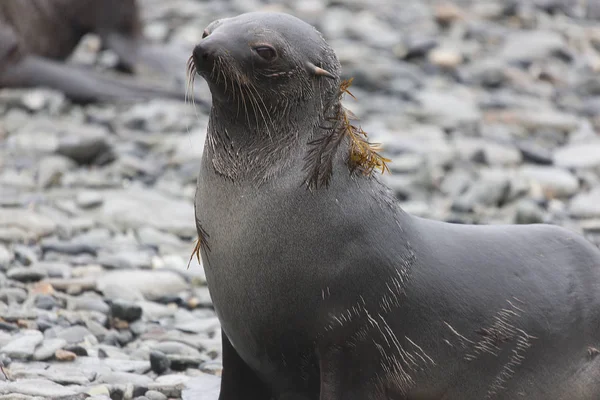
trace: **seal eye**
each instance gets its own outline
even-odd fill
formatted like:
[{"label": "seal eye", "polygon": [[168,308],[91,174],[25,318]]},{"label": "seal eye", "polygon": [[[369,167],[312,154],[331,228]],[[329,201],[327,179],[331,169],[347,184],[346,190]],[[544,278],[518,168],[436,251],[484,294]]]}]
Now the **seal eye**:
[{"label": "seal eye", "polygon": [[208,29],[205,29],[203,32],[202,39],[206,38],[209,34]]},{"label": "seal eye", "polygon": [[254,49],[259,56],[268,61],[272,61],[276,57],[276,53],[274,49],[272,47],[262,45],[264,46],[259,46]]}]

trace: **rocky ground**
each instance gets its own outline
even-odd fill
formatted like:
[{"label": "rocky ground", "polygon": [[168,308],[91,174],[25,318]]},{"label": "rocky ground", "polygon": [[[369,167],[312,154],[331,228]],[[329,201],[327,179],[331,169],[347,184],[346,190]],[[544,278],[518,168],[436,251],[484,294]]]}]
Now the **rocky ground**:
[{"label": "rocky ground", "polygon": [[[220,368],[219,324],[212,308],[201,265],[189,259],[195,237],[193,195],[207,121],[207,110],[182,103],[162,100],[141,104],[75,106],[59,93],[43,90],[0,90],[0,360],[5,374],[0,373],[0,399],[47,399],[51,398],[138,399],[192,398],[192,394],[214,388]],[[154,39],[178,42],[191,48],[211,20],[248,11],[269,9],[292,12],[321,30],[343,63],[345,77],[354,77],[353,93],[358,100],[345,99],[373,141],[382,143],[392,172],[384,177],[409,213],[460,223],[556,223],[585,234],[590,241],[600,245],[600,45],[600,7],[597,1],[557,0],[516,1],[303,0],[272,4],[258,0],[206,1],[182,0],[143,0],[146,31]],[[81,47],[72,62],[108,65],[111,53],[90,54],[94,38],[90,36]],[[196,91],[209,100],[206,85],[198,81]]]}]

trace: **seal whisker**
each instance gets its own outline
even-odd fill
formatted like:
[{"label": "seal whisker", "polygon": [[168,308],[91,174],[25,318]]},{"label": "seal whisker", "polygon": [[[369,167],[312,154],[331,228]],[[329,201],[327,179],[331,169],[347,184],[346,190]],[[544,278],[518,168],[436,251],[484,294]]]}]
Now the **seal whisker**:
[{"label": "seal whisker", "polygon": [[[272,137],[269,127],[264,114],[258,101],[257,98],[258,97],[264,106],[265,112],[268,116],[268,111],[264,102],[256,90],[256,89],[251,83],[248,87],[248,91],[257,107],[262,119],[266,129],[268,137]],[[258,118],[256,118],[257,126],[258,130]],[[271,121],[271,125],[274,127],[272,120]],[[255,113],[256,115],[256,110]]]},{"label": "seal whisker", "polygon": [[[254,91],[254,92],[262,104],[264,109],[265,113],[269,119],[269,121],[273,130],[276,130],[276,127],[270,113],[268,112],[270,111],[266,105],[263,98],[260,94],[258,90],[255,85],[252,84],[251,87]],[[267,122],[263,114],[263,120],[266,126]],[[269,132],[269,136],[271,136],[270,134]]]}]

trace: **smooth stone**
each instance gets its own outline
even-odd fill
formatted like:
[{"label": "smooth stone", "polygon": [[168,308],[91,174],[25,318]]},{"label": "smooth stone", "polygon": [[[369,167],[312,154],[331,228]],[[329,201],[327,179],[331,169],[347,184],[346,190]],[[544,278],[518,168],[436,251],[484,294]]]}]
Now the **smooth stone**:
[{"label": "smooth stone", "polygon": [[100,341],[104,341],[106,337],[109,333],[109,330],[99,323],[93,320],[88,318],[85,321],[86,326],[95,337]]},{"label": "smooth stone", "polygon": [[40,396],[47,399],[71,396],[77,396],[79,391],[76,387],[66,387],[44,379],[24,379],[14,382],[0,382],[0,394],[6,394],[15,393],[33,396]]},{"label": "smooth stone", "polygon": [[484,161],[487,165],[494,166],[508,166],[517,165],[522,162],[522,157],[521,153],[517,148],[510,146],[494,143],[486,143],[483,148],[483,153]]},{"label": "smooth stone", "polygon": [[153,382],[153,380],[147,376],[143,375],[139,375],[134,373],[122,372],[112,372],[108,373],[100,373],[94,382],[100,383],[113,384],[126,384],[131,383],[138,386],[146,386]]},{"label": "smooth stone", "polygon": [[144,320],[156,321],[166,317],[170,317],[174,316],[177,310],[173,307],[166,305],[150,301],[140,301],[135,303],[142,307]]},{"label": "smooth stone", "polygon": [[28,365],[23,368],[11,368],[13,375],[16,379],[47,379],[50,381],[63,385],[87,385],[95,376],[95,374],[87,374],[71,367],[71,365],[53,363],[48,367],[47,365],[43,366]]},{"label": "smooth stone", "polygon": [[596,140],[585,143],[576,143],[557,149],[554,154],[554,164],[557,166],[567,168],[595,168],[600,167],[600,140]]},{"label": "smooth stone", "polygon": [[515,223],[520,224],[527,224],[544,223],[544,212],[539,205],[529,199],[521,199],[517,204],[515,216]]},{"label": "smooth stone", "polygon": [[160,247],[167,246],[177,247],[181,247],[185,245],[183,241],[179,239],[176,235],[167,232],[163,232],[155,228],[149,227],[142,227],[136,231],[140,242],[140,244],[144,245]]},{"label": "smooth stone", "polygon": [[77,297],[73,298],[73,310],[94,311],[99,312],[103,314],[108,314],[110,310],[110,307],[102,298],[95,296],[82,295]]},{"label": "smooth stone", "polygon": [[55,352],[55,356],[56,360],[61,361],[73,361],[77,358],[76,354],[67,350],[61,349],[60,349]]},{"label": "smooth stone", "polygon": [[34,305],[37,308],[45,310],[51,310],[55,308],[60,306],[59,302],[51,295],[43,294],[41,294],[36,296]]},{"label": "smooth stone", "polygon": [[487,111],[483,118],[491,122],[500,122],[517,125],[531,131],[541,131],[546,130],[550,131],[571,132],[577,130],[580,124],[580,118],[575,115],[563,112],[553,109],[538,109],[532,110],[512,109],[497,111]]},{"label": "smooth stone", "polygon": [[[111,293],[111,298],[115,299],[132,300],[130,295],[132,293],[141,293],[146,300],[156,300],[168,296],[175,295],[187,289],[188,285],[180,275],[169,271],[132,271],[124,270],[110,272],[100,277],[97,282],[97,288],[107,296],[107,292]],[[139,300],[135,297],[133,300]]]},{"label": "smooth stone", "polygon": [[76,204],[81,208],[85,209],[89,209],[94,208],[99,206],[103,203],[103,199],[102,194],[94,191],[82,191],[77,193],[76,200]]},{"label": "smooth stone", "polygon": [[27,359],[33,356],[36,348],[43,341],[44,337],[41,332],[33,330],[24,330],[12,340],[0,349],[0,352],[14,359]]},{"label": "smooth stone", "polygon": [[499,53],[501,58],[511,61],[529,62],[537,60],[545,59],[553,54],[566,48],[566,44],[564,39],[558,32],[541,30],[526,30],[520,31],[512,32],[506,37],[504,45]]},{"label": "smooth stone", "polygon": [[596,218],[600,217],[600,189],[595,189],[590,192],[583,192],[576,195],[569,204],[569,213],[573,218],[584,219]]},{"label": "smooth stone", "polygon": [[215,318],[203,318],[205,319],[194,318],[193,320],[181,322],[174,325],[174,328],[187,333],[200,333],[211,332],[220,327],[219,319]]},{"label": "smooth stone", "polygon": [[54,339],[44,339],[40,346],[36,349],[33,355],[33,359],[40,361],[47,360],[54,357],[56,351],[63,348],[67,345],[67,341],[63,339],[58,338]]},{"label": "smooth stone", "polygon": [[180,398],[183,390],[186,386],[186,384],[191,378],[187,376],[183,375],[175,374],[170,375],[164,375],[157,377],[154,382],[148,385],[148,390],[155,390],[161,392],[169,397],[173,397]]},{"label": "smooth stone", "polygon": [[129,360],[111,359],[109,358],[104,360],[104,365],[110,367],[113,371],[120,372],[132,372],[138,374],[143,374],[150,370],[150,363],[147,361]]},{"label": "smooth stone", "polygon": [[4,245],[0,243],[0,270],[3,270],[7,269],[14,259],[14,254]]},{"label": "smooth stone", "polygon": [[167,400],[168,398],[167,396],[162,393],[158,391],[152,390],[150,390],[145,393],[145,397],[149,400]]},{"label": "smooth stone", "polygon": [[165,195],[160,192],[135,186],[124,190],[115,191],[111,190],[103,192],[104,202],[101,207],[94,209],[98,218],[124,230],[133,229],[149,226],[159,230],[169,232],[186,237],[195,237],[196,229],[192,218],[193,214],[193,206],[191,202]]},{"label": "smooth stone", "polygon": [[135,321],[141,318],[142,314],[142,309],[139,305],[122,300],[116,299],[111,305],[111,314],[113,318],[117,318],[124,321],[131,322]]},{"label": "smooth stone", "polygon": [[98,255],[97,262],[105,268],[116,269],[149,269],[152,265],[152,257],[149,252],[137,250],[133,250],[129,251],[121,251],[116,253],[112,253],[103,252]]},{"label": "smooth stone", "polygon": [[492,171],[481,176],[479,180],[473,183],[466,192],[456,199],[452,206],[455,211],[472,212],[476,206],[493,207],[498,207],[508,195],[510,188],[510,180],[506,174],[496,171]]},{"label": "smooth stone", "polygon": [[579,186],[578,180],[574,175],[569,172],[559,168],[546,166],[524,165],[517,171],[520,175],[531,183],[538,185],[545,194],[554,197],[569,197],[577,193]]},{"label": "smooth stone", "polygon": [[201,353],[193,347],[183,343],[172,341],[164,341],[154,345],[153,349],[164,353],[168,355],[174,354],[181,355],[187,355],[196,357],[200,357]]},{"label": "smooth stone", "polygon": [[451,93],[429,90],[425,90],[418,93],[416,97],[420,105],[416,113],[428,118],[430,122],[441,125],[445,127],[455,127],[462,124],[468,124],[477,122],[481,118],[481,114],[476,103],[468,96],[461,95],[457,93]]},{"label": "smooth stone", "polygon": [[39,281],[47,277],[46,271],[32,267],[14,267],[7,272],[7,277],[24,283],[35,282]]},{"label": "smooth stone", "polygon": [[160,375],[169,369],[170,365],[170,361],[166,355],[162,352],[157,350],[150,351],[150,363],[152,371]]},{"label": "smooth stone", "polygon": [[522,157],[525,162],[529,162],[541,165],[551,165],[554,161],[552,152],[534,143],[522,142],[517,144],[517,146],[522,155]]},{"label": "smooth stone", "polygon": [[221,381],[220,377],[208,374],[202,374],[190,379],[186,382],[185,387],[181,392],[182,400],[215,400],[219,397]]},{"label": "smooth stone", "polygon": [[455,169],[451,171],[444,177],[440,187],[440,191],[451,198],[455,198],[466,191],[474,178],[472,173],[464,169]]},{"label": "smooth stone", "polygon": [[56,153],[62,155],[71,159],[79,164],[88,164],[96,161],[99,157],[103,156],[111,150],[111,146],[108,140],[108,136],[106,130],[98,127],[87,126],[84,131],[80,130],[76,133],[73,133],[59,139],[58,147]]},{"label": "smooth stone", "polygon": [[435,48],[429,52],[428,57],[429,61],[433,64],[439,67],[444,68],[452,69],[458,67],[463,61],[463,57],[461,53],[457,49],[451,48]]},{"label": "smooth stone", "polygon": [[66,340],[68,344],[77,344],[85,341],[89,337],[94,335],[87,329],[83,326],[79,325],[75,325],[56,332],[56,336],[57,338]]},{"label": "smooth stone", "polygon": [[33,211],[22,209],[12,209],[0,208],[0,229],[5,228],[17,228],[23,240],[34,240],[54,233],[57,229],[57,224],[51,219]]},{"label": "smooth stone", "polygon": [[53,278],[67,278],[71,276],[72,270],[71,265],[65,262],[57,262],[41,261],[35,263],[31,265],[32,268],[36,268],[37,270],[44,271],[47,276]]},{"label": "smooth stone", "polygon": [[45,189],[59,184],[64,174],[73,169],[77,164],[67,157],[57,155],[47,156],[41,159],[38,165],[37,180],[38,186]]},{"label": "smooth stone", "polygon": [[93,397],[108,397],[110,400],[110,391],[108,386],[106,385],[99,385],[86,389],[86,393]]}]

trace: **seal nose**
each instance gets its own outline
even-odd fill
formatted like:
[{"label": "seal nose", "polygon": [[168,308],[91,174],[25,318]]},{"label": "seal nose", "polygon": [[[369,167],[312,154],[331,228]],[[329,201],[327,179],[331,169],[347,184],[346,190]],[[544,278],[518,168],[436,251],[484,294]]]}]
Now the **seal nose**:
[{"label": "seal nose", "polygon": [[214,51],[209,44],[208,45],[205,40],[200,43],[196,45],[193,51],[193,58],[197,69],[203,69],[208,66],[212,65],[212,61],[214,60]]}]

